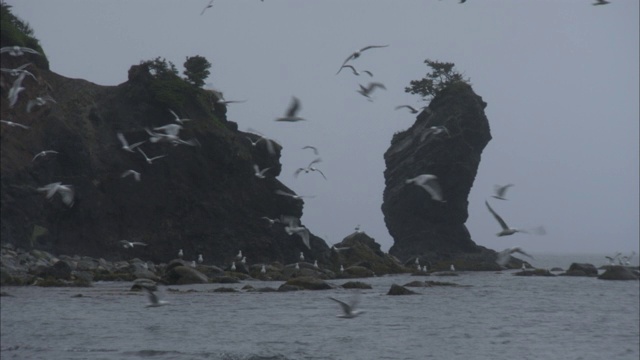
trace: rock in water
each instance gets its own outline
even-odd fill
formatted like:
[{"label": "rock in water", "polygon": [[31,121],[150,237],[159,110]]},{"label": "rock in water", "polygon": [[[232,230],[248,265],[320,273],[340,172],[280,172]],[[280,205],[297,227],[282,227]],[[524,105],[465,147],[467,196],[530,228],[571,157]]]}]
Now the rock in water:
[{"label": "rock in water", "polygon": [[[385,176],[386,186],[384,192],[382,209],[386,225],[395,242],[389,252],[402,260],[422,253],[477,253],[485,250],[473,242],[464,224],[468,217],[468,196],[476,175],[483,149],[491,139],[489,124],[484,112],[486,104],[466,83],[456,83],[446,88],[432,100],[427,110],[423,111],[409,129],[395,134],[384,156],[386,164]],[[422,174],[432,174],[437,176],[445,202],[436,201],[421,187],[406,183],[406,180]],[[432,129],[443,125],[448,132],[435,133]]]},{"label": "rock in water", "polygon": [[639,278],[634,273],[623,266],[610,266],[602,275],[598,276],[598,279],[609,280],[638,280]]}]

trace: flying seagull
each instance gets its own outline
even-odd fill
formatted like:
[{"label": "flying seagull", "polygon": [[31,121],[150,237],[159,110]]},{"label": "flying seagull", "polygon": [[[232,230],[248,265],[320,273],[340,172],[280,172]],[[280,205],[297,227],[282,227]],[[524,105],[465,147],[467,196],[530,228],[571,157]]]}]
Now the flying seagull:
[{"label": "flying seagull", "polygon": [[313,165],[321,161],[321,158],[318,158],[314,160],[305,168],[299,168],[294,172],[294,176],[297,177],[300,172],[305,171],[303,172],[308,173],[311,171],[316,171],[322,175],[325,180],[327,179],[323,172],[315,167]]},{"label": "flying seagull", "polygon": [[302,147],[302,149],[311,149],[314,153],[316,155],[320,154],[319,153],[317,148],[316,147],[307,145],[307,146]]},{"label": "flying seagull", "polygon": [[606,256],[605,256],[609,261],[609,265],[612,265],[616,264],[614,262],[621,254],[619,251],[618,253],[613,256],[614,257]]},{"label": "flying seagull", "polygon": [[[351,65],[344,65],[340,68],[350,68],[352,71],[354,75],[358,76],[362,75]],[[367,70],[364,70],[361,72],[365,73],[371,77],[373,77],[373,73]]]},{"label": "flying seagull", "polygon": [[264,141],[266,145],[267,149],[267,150],[271,155],[275,155],[276,154],[275,147],[274,145],[275,141],[266,137],[259,132],[248,127],[247,131],[255,135],[259,136],[259,139],[254,142],[250,137],[246,137],[251,143],[254,148],[260,141]]},{"label": "flying seagull", "polygon": [[444,132],[445,133],[449,136],[450,136],[450,134],[448,130],[445,126],[441,125],[442,126],[432,126],[426,129],[426,131],[422,133],[421,140],[422,141],[424,141],[428,136],[433,135],[437,135]]},{"label": "flying seagull", "polygon": [[28,126],[21,124],[10,121],[4,120],[0,120],[0,122],[9,126],[14,127],[20,127],[24,129],[29,129],[29,126]]},{"label": "flying seagull", "polygon": [[13,56],[20,56],[26,54],[24,53],[28,53],[40,55],[41,54],[37,51],[27,47],[13,46],[6,46],[8,47],[4,47],[0,48],[0,54],[3,53],[8,53],[8,55]]},{"label": "flying seagull", "polygon": [[298,98],[292,96],[292,100],[290,105],[286,112],[286,116],[275,119],[275,121],[294,122],[300,121],[305,119],[300,117],[296,115],[297,113],[300,109],[300,102]]},{"label": "flying seagull", "polygon": [[122,240],[118,242],[126,249],[130,248],[134,248],[134,246],[147,246],[147,244],[146,243],[138,242],[131,242],[127,240]]},{"label": "flying seagull", "polygon": [[265,176],[264,174],[269,170],[270,170],[270,167],[260,170],[258,166],[259,165],[254,164],[253,166],[255,173],[254,175],[257,177],[262,179],[266,177]]},{"label": "flying seagull", "polygon": [[46,192],[47,199],[51,199],[56,193],[59,193],[62,199],[63,203],[70,207],[72,207],[74,203],[74,191],[72,185],[64,185],[60,182],[55,182],[44,186],[37,189],[39,191]]},{"label": "flying seagull", "polygon": [[211,8],[214,0],[210,0],[208,4],[208,6],[207,4],[203,10],[202,10],[200,15],[203,15],[205,11],[209,8]]},{"label": "flying seagull", "polygon": [[268,221],[270,226],[277,222],[279,223],[281,221],[278,219],[272,219],[265,216],[261,217],[261,218],[266,220]]},{"label": "flying seagull", "polygon": [[134,170],[131,169],[126,171],[121,174],[121,178],[123,178],[132,174],[135,180],[135,181],[139,182],[141,179],[141,174],[138,172]]},{"label": "flying seagull", "polygon": [[337,315],[337,317],[342,318],[353,318],[363,313],[365,312],[360,310],[355,310],[355,307],[358,303],[358,299],[357,297],[349,304],[343,301],[331,297],[328,298],[336,302],[341,306],[343,313],[342,315]]},{"label": "flying seagull", "polygon": [[361,89],[357,90],[357,92],[366,97],[370,99],[370,94],[377,88],[386,89],[385,85],[381,83],[377,82],[371,82],[365,88],[363,85],[359,85]]},{"label": "flying seagull", "polygon": [[416,109],[409,105],[400,105],[395,107],[395,110],[398,110],[402,108],[406,108],[408,109],[410,113],[415,114],[419,112],[420,111]]},{"label": "flying seagull", "polygon": [[34,106],[42,106],[49,102],[58,103],[51,96],[47,95],[40,97],[35,97],[37,98],[28,101],[27,105],[26,110],[29,114],[31,111]]},{"label": "flying seagull", "polygon": [[511,247],[513,248],[508,248],[498,253],[497,256],[496,263],[502,266],[505,266],[508,262],[511,255],[515,253],[519,253],[528,257],[532,259],[535,259],[531,255],[525,252],[519,247]]},{"label": "flying seagull", "polygon": [[146,142],[146,140],[129,145],[126,139],[122,133],[118,131],[117,136],[120,141],[122,145],[122,149],[134,153],[133,149],[141,145]]},{"label": "flying seagull", "polygon": [[421,187],[427,191],[431,195],[432,199],[437,201],[444,202],[440,185],[439,185],[437,176],[429,174],[423,174],[415,177],[411,179],[408,179],[404,182],[409,183],[413,183]]},{"label": "flying seagull", "polygon": [[166,157],[168,155],[161,155],[151,158],[148,157],[142,150],[143,149],[138,148],[137,149],[144,157],[147,163],[151,165],[152,164],[154,160],[156,160],[160,158]]},{"label": "flying seagull", "polygon": [[23,73],[27,74],[25,75],[30,75],[33,79],[37,81],[36,77],[31,73],[24,69],[28,66],[32,64],[31,63],[27,63],[15,68],[12,69],[8,68],[0,68],[0,71],[9,73],[9,75],[14,76],[18,76]]},{"label": "flying seagull", "polygon": [[48,154],[58,154],[58,152],[57,151],[49,150],[45,150],[40,152],[33,157],[32,162],[37,158],[41,156],[46,156]]},{"label": "flying seagull", "polygon": [[17,103],[20,92],[21,92],[26,89],[22,86],[22,83],[26,75],[23,71],[13,83],[11,88],[9,90],[7,96],[9,103],[10,108],[14,108],[12,107]]},{"label": "flying seagull", "polygon": [[486,206],[499,223],[503,230],[496,234],[498,236],[506,236],[511,235],[517,232],[526,233],[532,233],[538,235],[544,235],[546,232],[543,227],[539,227],[535,229],[531,230],[525,230],[513,228],[510,228],[506,223],[490,206],[486,200],[485,202]]},{"label": "flying seagull", "polygon": [[157,307],[168,304],[169,303],[168,301],[160,300],[156,294],[153,291],[146,287],[143,288],[147,291],[147,292],[149,303],[145,306],[148,307]]},{"label": "flying seagull", "polygon": [[180,118],[173,110],[169,109],[168,109],[175,118],[176,119],[174,119],[177,123],[182,124],[187,121],[191,121],[191,119],[184,118]]},{"label": "flying seagull", "polygon": [[347,63],[351,60],[357,59],[361,54],[364,51],[374,48],[383,48],[388,46],[390,45],[370,45],[357,50],[348,56],[336,74],[338,74]]},{"label": "flying seagull", "polygon": [[492,195],[494,198],[502,200],[507,200],[505,197],[506,192],[508,188],[514,186],[513,184],[508,184],[506,185],[495,185],[494,187],[495,195]]},{"label": "flying seagull", "polygon": [[295,199],[300,200],[303,198],[313,198],[316,196],[304,196],[290,193],[277,189],[279,190],[275,190],[275,193],[279,195],[291,197]]},{"label": "flying seagull", "polygon": [[[288,224],[284,228],[288,235],[296,234],[301,237],[305,246],[311,250],[310,243],[310,234],[307,228],[300,225],[300,219],[292,216],[282,216],[282,222]],[[300,254],[303,256],[303,253]]]}]

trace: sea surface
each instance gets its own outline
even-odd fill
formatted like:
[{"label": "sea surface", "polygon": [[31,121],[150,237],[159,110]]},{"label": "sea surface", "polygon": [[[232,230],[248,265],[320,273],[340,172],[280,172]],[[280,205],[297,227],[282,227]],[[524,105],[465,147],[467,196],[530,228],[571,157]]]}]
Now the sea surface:
[{"label": "sea surface", "polygon": [[[640,286],[638,281],[609,281],[579,277],[513,277],[513,271],[498,272],[459,272],[459,276],[423,276],[399,275],[360,279],[374,287],[368,290],[337,289],[319,291],[218,293],[211,290],[221,287],[241,288],[248,284],[256,288],[267,286],[277,288],[282,282],[244,281],[238,284],[211,284],[162,287],[158,292],[169,305],[147,308],[146,294],[129,291],[131,282],[99,282],[90,288],[3,287],[2,291],[13,295],[0,297],[1,311],[0,356],[2,360],[17,359],[348,359],[640,359]],[[415,280],[448,281],[465,287],[410,288],[420,295],[402,296],[386,296],[392,283],[402,285]],[[336,318],[341,310],[328,296],[348,301],[359,298],[359,308],[366,313],[353,319]],[[536,255],[536,261],[566,269],[570,263],[589,260],[573,256]],[[597,266],[605,265],[601,255],[591,263]],[[348,280],[330,280],[334,284],[342,284]]]}]

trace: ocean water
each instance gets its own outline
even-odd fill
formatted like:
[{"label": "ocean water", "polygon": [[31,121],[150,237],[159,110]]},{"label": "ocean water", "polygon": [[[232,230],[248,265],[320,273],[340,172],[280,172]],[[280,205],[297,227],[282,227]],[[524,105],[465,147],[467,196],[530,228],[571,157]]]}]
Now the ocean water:
[{"label": "ocean water", "polygon": [[[2,291],[14,296],[1,296],[1,316],[0,351],[1,359],[355,359],[640,359],[640,286],[638,281],[605,281],[592,278],[566,277],[520,277],[512,275],[513,271],[497,272],[460,272],[458,276],[412,276],[408,274],[362,279],[374,288],[366,290],[335,289],[319,291],[218,293],[211,290],[224,286],[240,289],[248,283],[256,288],[267,286],[277,288],[282,282],[245,281],[238,284],[212,284],[163,287],[159,292],[170,304],[161,307],[147,308],[144,293],[128,291],[130,283],[100,282],[91,288],[2,287]],[[420,295],[392,296],[385,295],[393,283],[402,285],[415,280],[445,281],[467,286],[452,287],[410,288]],[[357,297],[365,313],[354,319],[336,318],[341,309],[328,296],[348,301]],[[347,280],[330,280],[335,284],[343,284]],[[561,262],[550,266],[569,267]]]}]

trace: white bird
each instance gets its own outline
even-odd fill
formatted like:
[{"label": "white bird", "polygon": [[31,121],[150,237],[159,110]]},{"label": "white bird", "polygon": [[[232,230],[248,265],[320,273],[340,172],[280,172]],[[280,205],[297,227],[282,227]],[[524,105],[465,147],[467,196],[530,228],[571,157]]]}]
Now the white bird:
[{"label": "white bird", "polygon": [[338,254],[341,251],[345,251],[350,249],[350,247],[337,247],[334,245],[332,245],[331,249],[337,252]]},{"label": "white bird", "polygon": [[418,263],[417,265],[416,263],[417,271],[421,271],[421,267]]},{"label": "white bird", "polygon": [[229,268],[233,271],[237,270],[236,269],[235,261],[233,261],[231,267]]},{"label": "white bird", "polygon": [[33,157],[32,162],[37,158],[41,156],[45,156],[49,154],[58,154],[58,152],[57,151],[49,150],[45,150],[40,152]]},{"label": "white bird", "polygon": [[450,271],[455,271],[455,268],[453,264],[451,264],[450,267]]},{"label": "white bird", "polygon": [[448,130],[445,126],[431,126],[424,131],[426,132],[423,132],[421,137],[421,141],[424,141],[428,136],[433,135],[437,135],[444,132],[445,133],[449,136],[450,136],[450,134]]},{"label": "white bird", "polygon": [[153,291],[146,287],[143,288],[147,291],[149,303],[145,306],[148,307],[157,307],[168,304],[170,303],[168,301],[160,300],[158,297]]},{"label": "white bird", "polygon": [[51,96],[47,95],[44,96],[38,97],[37,97],[28,101],[26,109],[27,113],[30,113],[33,107],[36,106],[42,106],[49,102],[58,103]]},{"label": "white bird", "polygon": [[268,221],[270,226],[277,222],[279,223],[281,221],[278,219],[272,219],[265,216],[261,217],[261,218],[266,220]]},{"label": "white bird", "polygon": [[218,104],[226,105],[234,103],[243,103],[247,101],[245,100],[226,100],[222,97],[221,97],[215,102]]},{"label": "white bird", "polygon": [[275,155],[276,153],[274,143],[277,143],[273,140],[268,138],[261,134],[257,131],[250,128],[248,128],[247,131],[255,135],[259,136],[259,139],[254,142],[251,138],[247,137],[251,143],[254,148],[260,141],[264,141],[267,148],[267,150],[271,155]]},{"label": "white bird", "polygon": [[343,265],[340,265],[340,272],[343,273],[344,272],[344,268]]},{"label": "white bird", "polygon": [[314,265],[312,265],[316,268],[319,268],[317,261],[318,260],[314,260]]},{"label": "white bird", "polygon": [[508,188],[514,186],[513,184],[508,184],[506,185],[494,185],[494,190],[495,194],[491,196],[493,197],[502,200],[507,200],[505,197],[506,192]]},{"label": "white bird", "polygon": [[133,149],[141,145],[146,142],[146,140],[129,145],[128,142],[124,136],[123,133],[119,132],[118,131],[117,136],[122,145],[122,149],[133,153]]},{"label": "white bird", "polygon": [[179,249],[178,256],[181,260],[182,259],[184,255],[183,250],[181,249]]},{"label": "white bird", "polygon": [[347,63],[348,61],[356,59],[360,56],[363,51],[374,48],[383,48],[388,46],[390,45],[371,45],[362,48],[355,51],[347,57],[340,68],[336,74],[338,74]]},{"label": "white bird", "polygon": [[144,130],[150,135],[149,142],[154,143],[164,142],[172,144],[173,146],[177,146],[181,144],[185,145],[194,146],[202,146],[197,139],[193,138],[189,140],[183,140],[176,134],[180,131],[177,127],[173,127],[173,125],[182,127],[177,124],[170,124],[162,127],[164,132],[165,133],[153,132],[147,128]]},{"label": "white bird", "polygon": [[200,254],[198,256],[197,262],[198,260],[198,263],[203,263],[204,259],[203,261],[203,256],[204,255]]},{"label": "white bird", "polygon": [[14,127],[20,127],[24,129],[29,129],[29,126],[28,126],[21,124],[10,121],[4,120],[0,120],[0,122],[9,126]]},{"label": "white bird", "polygon": [[605,256],[609,261],[609,265],[613,265],[616,263],[614,262],[621,254],[619,251],[618,253],[613,256],[614,257]]},{"label": "white bird", "polygon": [[60,182],[55,182],[44,186],[37,189],[38,191],[42,191],[47,193],[46,195],[47,199],[51,199],[56,193],[59,193],[64,204],[70,207],[72,207],[74,203],[74,195],[75,193],[72,185],[64,185]]},{"label": "white bird", "polygon": [[134,248],[134,246],[149,246],[145,243],[141,242],[133,242],[126,240],[120,240],[119,243],[126,249],[130,248]]},{"label": "white bird", "polygon": [[298,110],[299,111],[301,107],[299,99],[295,97],[292,97],[292,101],[286,112],[285,116],[275,119],[275,121],[294,122],[300,121],[307,120],[298,116],[297,115]]},{"label": "white bird", "polygon": [[408,109],[410,113],[415,114],[419,112],[420,111],[416,109],[409,105],[400,105],[395,107],[395,110],[398,110],[402,108],[406,108]]},{"label": "white bird", "polygon": [[327,179],[325,175],[324,175],[322,171],[315,167],[313,165],[322,161],[321,158],[318,158],[314,160],[305,168],[299,168],[294,172],[294,176],[297,177],[300,172],[305,171],[303,172],[308,173],[311,171],[316,171],[322,175],[325,180]]},{"label": "white bird", "polygon": [[424,265],[422,270],[423,272],[427,272],[427,267],[428,266]]},{"label": "white bird", "polygon": [[358,299],[357,297],[353,299],[353,301],[349,304],[343,301],[331,297],[328,298],[336,302],[341,306],[343,313],[342,315],[337,315],[337,317],[342,318],[353,318],[363,313],[365,311],[355,310],[355,308],[358,303]]},{"label": "white bird", "polygon": [[299,265],[297,262],[295,265],[295,269],[298,270],[300,269]]},{"label": "white bird", "polygon": [[429,174],[422,174],[410,179],[405,180],[406,184],[413,183],[416,185],[421,187],[429,193],[433,200],[442,202],[446,202],[443,198],[442,191],[440,185],[439,185],[437,176]]},{"label": "white bird", "polygon": [[[343,68],[350,68],[352,71],[354,75],[358,76],[362,75],[351,65],[343,65],[340,70]],[[373,73],[367,70],[362,71],[362,72],[367,74],[371,77],[373,77]],[[339,70],[338,74],[340,72]]]},{"label": "white bird", "polygon": [[291,197],[295,199],[300,200],[303,198],[313,198],[316,196],[308,196],[298,195],[286,192],[278,189],[274,192],[279,195]]},{"label": "white bird", "polygon": [[259,178],[264,179],[265,177],[265,175],[264,175],[267,171],[271,169],[271,167],[270,167],[260,170],[257,164],[254,164],[253,167],[255,172],[254,175]]},{"label": "white bird", "polygon": [[192,260],[191,265],[191,267],[195,268],[196,266],[196,261],[194,260]]},{"label": "white bird", "polygon": [[203,15],[205,11],[209,8],[211,8],[214,0],[210,0],[209,2],[202,11],[200,15]]},{"label": "white bird", "polygon": [[175,118],[176,119],[174,119],[177,123],[182,124],[187,121],[191,121],[191,119],[185,118],[180,118],[173,110],[169,109],[168,109]]},{"label": "white bird", "polygon": [[521,269],[524,271],[525,269],[526,271],[526,267],[524,262],[523,261]]},{"label": "white bird", "polygon": [[241,260],[242,265],[243,264],[246,264],[246,256],[243,256]]},{"label": "white bird", "polygon": [[504,250],[498,253],[497,256],[496,263],[502,266],[504,266],[508,263],[510,258],[512,254],[517,253],[523,254],[524,255],[532,259],[533,259],[533,256],[525,252],[519,247],[512,247]]},{"label": "white bird", "polygon": [[31,63],[27,63],[15,68],[12,69],[8,68],[0,68],[0,71],[4,72],[9,73],[10,76],[18,76],[23,73],[30,76],[35,80],[37,81],[36,77],[31,73],[24,69],[28,66],[32,64]]},{"label": "white bird", "polygon": [[307,145],[307,146],[302,147],[302,149],[311,149],[314,153],[316,155],[320,154],[319,153],[317,148],[316,147]]},{"label": "white bird", "polygon": [[419,259],[417,256],[414,262],[415,264],[419,264]]},{"label": "white bird", "polygon": [[304,261],[305,259],[303,252],[300,252],[300,256],[299,257],[300,261]]},{"label": "white bird", "polygon": [[[282,221],[287,224],[284,228],[285,232],[289,235],[296,234],[301,237],[305,246],[310,249],[310,235],[309,230],[305,227],[300,225],[300,221],[298,218],[291,216],[283,216]],[[301,251],[301,257],[303,257],[303,253]]]},{"label": "white bird", "polygon": [[260,271],[263,275],[264,274],[266,273],[266,268],[264,264],[263,264]]},{"label": "white bird", "polygon": [[178,136],[181,129],[182,131],[183,127],[183,126],[179,124],[168,124],[163,126],[157,127],[155,127],[154,130],[158,130],[163,132],[167,135]]},{"label": "white bird", "polygon": [[14,108],[12,107],[17,103],[20,92],[21,92],[26,89],[22,86],[22,83],[26,75],[23,71],[13,83],[11,88],[9,90],[7,96],[9,103],[10,108]]},{"label": "white bird", "polygon": [[357,90],[357,92],[366,97],[370,99],[370,94],[377,88],[386,89],[385,85],[379,82],[371,82],[365,88],[363,85],[359,85],[361,89]]},{"label": "white bird", "polygon": [[236,254],[236,259],[240,260],[243,256],[242,253],[242,252],[240,249],[237,255]]},{"label": "white bird", "polygon": [[139,182],[141,179],[141,173],[138,172],[134,170],[131,169],[126,171],[121,174],[121,178],[123,178],[132,174],[135,180],[135,181]]},{"label": "white bird", "polygon": [[356,234],[357,233],[362,233],[363,231],[361,230],[361,226],[362,225],[358,224],[357,225],[354,229]]},{"label": "white bird", "polygon": [[8,53],[8,55],[13,56],[20,56],[26,54],[24,53],[28,53],[40,55],[41,54],[37,51],[27,47],[13,46],[6,46],[8,47],[4,47],[0,48],[0,54],[3,53]]},{"label": "white bird", "polygon": [[137,148],[137,149],[144,157],[147,163],[151,165],[154,162],[152,161],[168,156],[166,155],[161,155],[151,158],[150,158],[143,152],[141,148]]},{"label": "white bird", "polygon": [[486,206],[498,222],[502,228],[500,232],[495,235],[500,236],[506,236],[511,235],[517,232],[526,233],[532,233],[538,235],[544,235],[546,232],[544,228],[540,227],[530,230],[525,230],[513,228],[510,228],[506,223],[490,206],[486,200],[485,202]]}]

